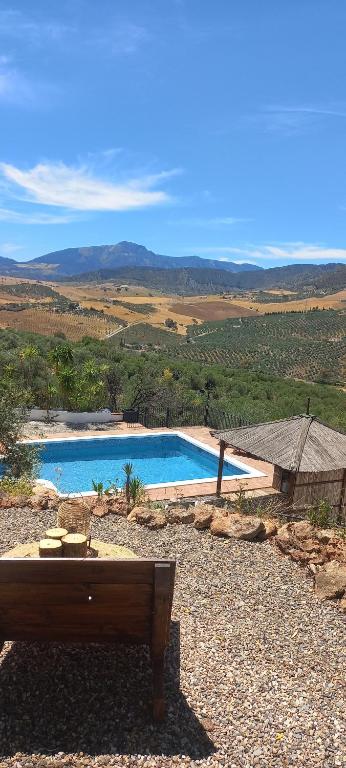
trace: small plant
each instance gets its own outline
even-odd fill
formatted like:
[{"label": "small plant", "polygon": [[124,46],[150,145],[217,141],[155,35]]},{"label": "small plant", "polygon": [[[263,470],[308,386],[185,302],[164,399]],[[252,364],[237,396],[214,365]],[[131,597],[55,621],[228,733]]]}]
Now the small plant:
[{"label": "small plant", "polygon": [[235,508],[236,512],[242,515],[247,515],[253,513],[253,503],[251,499],[246,496],[246,490],[244,486],[240,484],[239,489],[235,494],[236,498],[235,503]]},{"label": "small plant", "polygon": [[103,482],[97,482],[93,480],[92,479],[92,483],[93,491],[97,493],[98,498],[101,499],[106,491],[105,491]]},{"label": "small plant", "polygon": [[135,476],[130,479],[129,488],[130,500],[134,506],[144,501],[146,496],[145,487],[143,483],[139,477]]},{"label": "small plant", "polygon": [[308,509],[307,514],[308,519],[311,525],[322,528],[327,528],[331,527],[332,523],[332,508],[328,501],[324,499],[320,499]]},{"label": "small plant", "polygon": [[115,479],[112,483],[112,481],[107,481],[109,482],[109,486],[104,491],[104,492],[106,496],[115,495],[113,496],[118,496],[120,492],[119,485],[119,480],[120,479],[116,478]]},{"label": "small plant", "polygon": [[126,498],[128,505],[131,503],[131,498],[130,487],[131,479],[133,474],[133,470],[134,468],[132,463],[129,462],[124,464],[122,468],[124,473],[125,473],[126,478],[125,483],[125,492]]},{"label": "small plant", "polygon": [[31,479],[27,477],[23,476],[19,479],[7,476],[4,476],[0,481],[0,494],[2,493],[6,495],[15,497],[18,496],[31,496],[33,492],[33,485]]}]

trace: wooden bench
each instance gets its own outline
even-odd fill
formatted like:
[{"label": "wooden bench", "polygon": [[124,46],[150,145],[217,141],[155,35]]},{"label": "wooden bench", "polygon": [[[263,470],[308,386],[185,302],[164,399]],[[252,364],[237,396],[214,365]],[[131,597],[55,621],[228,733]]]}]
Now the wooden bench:
[{"label": "wooden bench", "polygon": [[155,719],[161,719],[164,714],[164,655],[169,640],[170,620],[174,586],[175,564],[174,560],[40,559],[0,559],[0,651],[4,641],[42,641],[141,644],[149,645],[153,672],[153,714]]}]

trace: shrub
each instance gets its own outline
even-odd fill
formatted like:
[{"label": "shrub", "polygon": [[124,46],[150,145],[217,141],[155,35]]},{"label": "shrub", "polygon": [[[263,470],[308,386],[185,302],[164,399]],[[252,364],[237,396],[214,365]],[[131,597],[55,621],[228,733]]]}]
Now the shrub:
[{"label": "shrub", "polygon": [[26,397],[25,393],[18,390],[13,387],[6,389],[4,388],[0,395],[0,441],[4,464],[4,473],[6,477],[15,478],[25,477],[30,478],[34,477],[38,466],[38,450],[35,446],[19,442],[21,437],[26,415],[25,403]]},{"label": "shrub", "polygon": [[34,446],[17,442],[7,447],[5,458],[5,475],[17,479],[24,477],[29,478],[33,478],[36,476],[39,463],[38,448]]},{"label": "shrub", "polygon": [[332,524],[332,508],[328,501],[324,499],[320,499],[308,509],[307,514],[310,523],[314,526],[322,528],[329,528]]},{"label": "shrub", "polygon": [[28,496],[32,495],[33,489],[32,482],[30,478],[24,476],[18,479],[13,477],[5,476],[0,481],[0,493],[3,493],[9,496]]}]

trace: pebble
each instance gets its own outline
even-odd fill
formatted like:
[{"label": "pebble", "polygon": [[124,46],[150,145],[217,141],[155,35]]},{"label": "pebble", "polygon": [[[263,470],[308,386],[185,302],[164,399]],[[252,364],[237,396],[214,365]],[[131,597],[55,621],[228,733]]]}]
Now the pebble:
[{"label": "pebble", "polygon": [[[258,544],[248,542],[212,540],[209,532],[196,531],[193,526],[175,525],[156,531],[128,524],[126,520],[112,516],[93,520],[93,537],[128,547],[144,557],[174,557],[179,560],[173,608],[171,642],[167,660],[167,720],[154,726],[150,718],[151,675],[147,650],[139,648],[6,643],[0,662],[0,768],[136,768],[165,768],[176,765],[184,768],[332,768],[345,765],[345,700],[343,686],[345,675],[345,623],[333,604],[318,602],[305,572],[288,558],[283,558],[269,542]],[[44,530],[55,523],[54,511],[0,510],[0,548],[1,554],[15,545],[39,538]],[[180,690],[178,682],[180,657]]]}]

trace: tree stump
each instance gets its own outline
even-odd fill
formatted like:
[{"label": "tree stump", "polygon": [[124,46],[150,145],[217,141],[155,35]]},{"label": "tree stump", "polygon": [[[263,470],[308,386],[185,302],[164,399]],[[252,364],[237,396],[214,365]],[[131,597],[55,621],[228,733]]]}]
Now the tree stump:
[{"label": "tree stump", "polygon": [[61,540],[62,538],[68,534],[68,533],[67,529],[63,528],[55,527],[57,528],[51,528],[46,531],[46,538],[57,540]]},{"label": "tree stump", "polygon": [[39,556],[42,558],[50,558],[54,557],[55,558],[62,557],[62,545],[60,540],[56,540],[47,538],[40,540],[39,545]]},{"label": "tree stump", "polygon": [[63,557],[68,558],[83,558],[87,556],[87,539],[85,535],[76,533],[70,533],[63,537],[62,539]]}]

